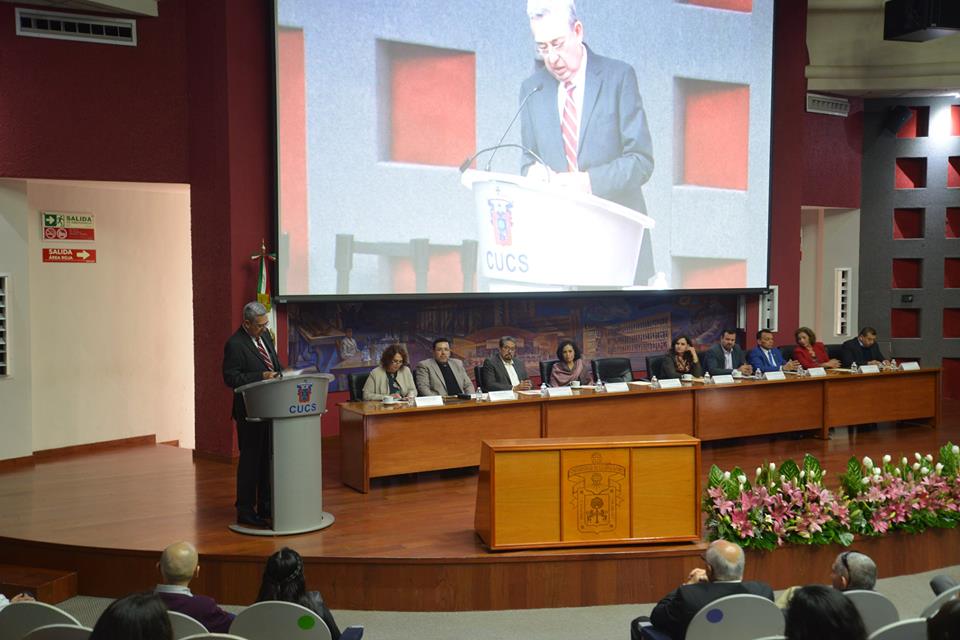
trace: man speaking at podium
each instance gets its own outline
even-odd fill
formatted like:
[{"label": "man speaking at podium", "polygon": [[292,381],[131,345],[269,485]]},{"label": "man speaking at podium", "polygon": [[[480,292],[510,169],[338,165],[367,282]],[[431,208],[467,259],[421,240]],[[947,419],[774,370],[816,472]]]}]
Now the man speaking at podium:
[{"label": "man speaking at podium", "polygon": [[[652,144],[634,69],[627,63],[597,55],[584,44],[584,28],[577,16],[574,0],[528,0],[527,11],[538,57],[544,64],[522,83],[520,98],[529,100],[522,111],[521,128],[522,145],[542,158],[547,165],[540,164],[530,153],[524,153],[521,171],[524,175],[593,194],[643,213],[647,211],[641,187],[649,179],[654,167]],[[634,284],[645,285],[655,275],[649,230],[645,230]]]},{"label": "man speaking at podium", "polygon": [[[242,394],[234,394],[233,407],[233,417],[236,422],[240,454],[237,471],[236,506],[238,524],[258,526],[267,526],[267,519],[272,517],[272,499],[270,482],[271,422],[252,422],[247,420],[246,410]],[[242,325],[229,339],[224,347],[223,378],[226,384],[233,389],[250,383],[274,378],[280,375],[281,367],[268,327],[269,321],[266,308],[260,302],[250,302],[244,306]]]}]

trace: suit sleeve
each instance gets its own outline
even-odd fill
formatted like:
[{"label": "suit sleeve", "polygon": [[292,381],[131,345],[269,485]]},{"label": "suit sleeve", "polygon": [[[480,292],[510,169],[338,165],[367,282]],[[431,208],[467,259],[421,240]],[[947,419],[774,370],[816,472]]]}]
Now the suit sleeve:
[{"label": "suit sleeve", "polygon": [[724,362],[721,357],[719,357],[714,349],[709,349],[704,355],[703,359],[706,370],[708,372],[713,376],[720,375],[726,375],[731,373],[733,369],[727,369],[723,367]]},{"label": "suit sleeve", "polygon": [[848,369],[857,359],[857,355],[855,349],[848,342],[844,342],[842,346],[841,357],[841,366]]},{"label": "suit sleeve", "polygon": [[617,194],[627,191],[639,190],[649,179],[653,171],[654,163],[651,138],[634,70],[626,64],[615,86],[621,149],[620,156],[607,163],[593,166],[588,169],[593,194],[608,199],[617,200]]},{"label": "suit sleeve", "polygon": [[475,392],[475,388],[466,371],[464,366],[459,382],[462,392],[470,394]]},{"label": "suit sleeve", "polygon": [[435,395],[431,390],[429,380],[430,376],[427,367],[421,364],[418,364],[415,370],[415,382],[418,396],[428,396]]},{"label": "suit sleeve", "polygon": [[215,633],[227,633],[231,624],[235,617],[235,615],[224,610],[211,598],[205,596],[204,601],[208,610],[204,612],[203,619],[200,621],[207,627],[208,631]]},{"label": "suit sleeve", "polygon": [[383,399],[384,394],[377,392],[375,377],[373,370],[368,376],[365,382],[362,392],[362,399],[365,401],[378,401]]},{"label": "suit sleeve", "polygon": [[675,639],[683,637],[685,629],[683,623],[683,606],[680,597],[678,588],[666,596],[655,606],[651,614],[650,620],[654,627]]},{"label": "suit sleeve", "polygon": [[497,381],[497,372],[489,357],[484,363],[481,369],[482,387],[485,391],[493,391],[504,390],[509,387],[505,387]]},{"label": "suit sleeve", "polygon": [[244,371],[244,360],[242,350],[242,346],[235,341],[231,339],[225,346],[222,372],[224,381],[226,385],[234,389],[250,383],[259,381],[263,379],[262,371]]}]

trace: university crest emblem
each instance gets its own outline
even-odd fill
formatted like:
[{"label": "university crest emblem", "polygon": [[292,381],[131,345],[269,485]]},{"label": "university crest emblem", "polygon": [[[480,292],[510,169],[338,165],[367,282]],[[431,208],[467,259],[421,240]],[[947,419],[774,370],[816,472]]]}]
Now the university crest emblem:
[{"label": "university crest emblem", "polygon": [[513,204],[511,201],[500,198],[492,198],[488,200],[491,223],[493,227],[496,244],[502,246],[510,246],[512,243],[512,212]]},{"label": "university crest emblem", "polygon": [[623,490],[622,481],[626,475],[626,468],[618,464],[604,463],[600,452],[594,452],[591,457],[591,463],[573,467],[568,470],[568,478],[572,483],[573,500],[577,510],[577,527],[580,532],[593,533],[612,531],[616,529],[619,506]]},{"label": "university crest emblem", "polygon": [[311,401],[313,383],[303,383],[301,384],[297,384],[297,391],[298,401],[301,405]]}]

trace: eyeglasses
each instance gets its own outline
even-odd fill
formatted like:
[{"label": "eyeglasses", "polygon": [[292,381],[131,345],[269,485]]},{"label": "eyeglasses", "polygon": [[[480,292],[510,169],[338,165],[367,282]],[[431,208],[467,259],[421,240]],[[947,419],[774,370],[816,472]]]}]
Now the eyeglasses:
[{"label": "eyeglasses", "polygon": [[269,321],[266,321],[262,323],[257,323],[255,322],[251,323],[252,325],[258,329],[263,329],[269,325]]},{"label": "eyeglasses", "polygon": [[535,49],[538,55],[542,57],[546,57],[553,53],[561,53],[566,43],[566,37],[558,38],[548,43],[536,43]]}]

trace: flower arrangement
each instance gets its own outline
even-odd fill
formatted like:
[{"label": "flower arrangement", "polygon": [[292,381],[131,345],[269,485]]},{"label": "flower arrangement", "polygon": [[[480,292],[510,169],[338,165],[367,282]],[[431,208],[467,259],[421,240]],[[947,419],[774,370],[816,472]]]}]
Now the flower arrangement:
[{"label": "flower arrangement", "polygon": [[757,468],[752,482],[739,467],[725,473],[715,465],[711,467],[703,502],[710,538],[731,540],[746,548],[772,549],[785,544],[851,544],[855,535],[879,536],[895,529],[916,533],[931,528],[952,528],[960,524],[960,447],[947,442],[939,451],[939,460],[935,463],[932,455],[914,454],[914,461],[902,456],[896,463],[890,455],[884,455],[878,466],[868,457],[849,460],[846,472],[840,477],[838,493],[834,493],[823,483],[827,473],[813,455],[804,455],[801,465],[789,459],[779,465],[767,463]]}]

